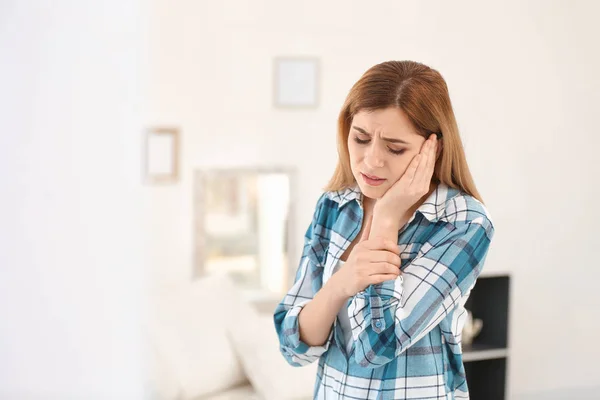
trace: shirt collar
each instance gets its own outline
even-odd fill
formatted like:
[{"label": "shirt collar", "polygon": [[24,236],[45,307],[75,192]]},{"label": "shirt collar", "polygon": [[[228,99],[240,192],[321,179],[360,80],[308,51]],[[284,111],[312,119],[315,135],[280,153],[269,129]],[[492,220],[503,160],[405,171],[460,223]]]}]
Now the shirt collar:
[{"label": "shirt collar", "polygon": [[[419,208],[415,212],[415,213],[410,220],[411,222],[418,211],[431,222],[435,222],[445,215],[446,203],[449,197],[449,187],[443,183],[439,183],[435,190],[430,194]],[[352,201],[355,200],[362,209],[362,203],[363,195],[357,184],[353,186],[348,188],[335,191],[331,191],[327,193],[328,198],[338,203],[340,208]]]},{"label": "shirt collar", "polygon": [[356,183],[354,186],[344,189],[333,191],[327,192],[327,197],[333,201],[338,203],[340,209],[346,204],[352,201],[352,200],[356,200],[359,206],[362,208],[362,199],[363,195]]},{"label": "shirt collar", "polygon": [[[433,191],[416,211],[420,213],[431,222],[436,222],[445,215],[447,201],[449,197],[449,187],[443,183],[439,183]],[[414,214],[411,219],[414,218]]]}]

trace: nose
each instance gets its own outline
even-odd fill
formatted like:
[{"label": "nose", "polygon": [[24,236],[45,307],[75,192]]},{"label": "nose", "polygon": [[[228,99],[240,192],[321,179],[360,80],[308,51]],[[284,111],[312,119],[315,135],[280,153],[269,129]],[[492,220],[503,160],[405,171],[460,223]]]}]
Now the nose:
[{"label": "nose", "polygon": [[364,161],[366,165],[369,169],[373,169],[380,168],[384,166],[384,155],[379,145],[376,141],[372,141],[370,145],[367,149],[365,154]]}]

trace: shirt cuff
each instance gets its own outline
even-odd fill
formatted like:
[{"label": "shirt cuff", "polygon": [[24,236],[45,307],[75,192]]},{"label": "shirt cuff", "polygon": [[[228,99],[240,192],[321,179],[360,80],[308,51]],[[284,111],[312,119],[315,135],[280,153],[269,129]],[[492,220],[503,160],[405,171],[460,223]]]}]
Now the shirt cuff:
[{"label": "shirt cuff", "polygon": [[328,337],[325,343],[320,346],[311,346],[300,340],[299,323],[298,315],[310,300],[305,301],[297,304],[289,310],[283,323],[283,330],[286,340],[287,347],[294,353],[301,354],[305,354],[308,356],[319,356],[328,350],[333,336],[333,329],[331,329]]},{"label": "shirt cuff", "polygon": [[371,319],[371,327],[375,333],[380,333],[386,329],[387,325],[385,319],[385,310],[389,308],[393,303],[397,303],[402,301],[403,278],[400,276],[394,280],[386,281],[380,284],[370,286],[365,293],[368,299],[368,303]]}]

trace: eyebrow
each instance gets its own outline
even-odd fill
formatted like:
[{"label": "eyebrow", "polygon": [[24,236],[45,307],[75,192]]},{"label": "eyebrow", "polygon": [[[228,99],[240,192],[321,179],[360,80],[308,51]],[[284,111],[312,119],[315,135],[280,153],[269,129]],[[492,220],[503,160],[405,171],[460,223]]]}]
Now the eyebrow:
[{"label": "eyebrow", "polygon": [[[405,141],[401,139],[392,138],[382,137],[382,139],[388,142],[393,143],[400,143],[408,145],[410,145],[410,143]],[[361,128],[356,126],[352,126],[352,128],[364,134],[371,136],[371,134]]]}]

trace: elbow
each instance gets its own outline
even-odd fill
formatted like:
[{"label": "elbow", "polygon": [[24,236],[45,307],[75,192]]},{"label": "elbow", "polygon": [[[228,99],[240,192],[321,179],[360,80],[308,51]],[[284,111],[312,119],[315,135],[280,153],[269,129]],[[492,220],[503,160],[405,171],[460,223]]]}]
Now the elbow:
[{"label": "elbow", "polygon": [[279,344],[280,352],[291,366],[300,367],[310,364],[318,360],[328,350],[329,344],[329,339],[324,346],[310,346],[303,342],[302,341],[294,340],[296,338],[292,338],[284,336],[279,338]]},{"label": "elbow", "polygon": [[315,361],[320,357],[314,356],[304,354],[300,354],[295,352],[289,348],[285,346],[280,346],[280,351],[287,363],[293,367],[300,367],[308,365]]},{"label": "elbow", "polygon": [[310,364],[319,359],[322,354],[326,351],[328,346],[311,346],[301,341],[298,333],[292,334],[282,332],[278,335],[280,352],[288,363],[289,364],[294,367],[301,367]]},{"label": "elbow", "polygon": [[319,359],[321,355],[327,351],[330,343],[333,331],[330,332],[330,335],[323,346],[313,346],[301,341],[297,316],[302,307],[298,307],[287,312],[282,312],[275,315],[275,325],[278,338],[280,351],[286,360],[291,366],[298,367],[310,364]]}]

